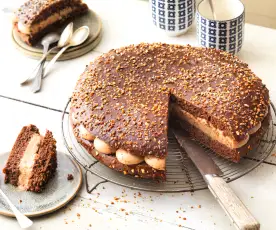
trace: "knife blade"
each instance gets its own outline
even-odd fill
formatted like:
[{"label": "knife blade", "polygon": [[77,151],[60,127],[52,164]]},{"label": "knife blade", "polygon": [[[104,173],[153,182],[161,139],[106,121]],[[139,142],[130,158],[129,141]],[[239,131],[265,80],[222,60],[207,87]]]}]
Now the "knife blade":
[{"label": "knife blade", "polygon": [[173,132],[177,140],[180,145],[186,152],[192,161],[198,169],[202,175],[208,186],[208,188],[224,210],[233,223],[237,230],[260,230],[260,224],[251,213],[221,176],[222,172],[209,155],[205,151],[205,150],[194,141],[191,140],[186,130],[174,129],[173,128]]},{"label": "knife blade", "polygon": [[212,159],[201,146],[197,145],[199,144],[192,140],[191,140],[187,132],[188,131],[177,129],[173,129],[173,132],[177,140],[180,145],[186,152],[195,165],[203,176],[210,174],[220,176],[223,174],[222,172]]}]

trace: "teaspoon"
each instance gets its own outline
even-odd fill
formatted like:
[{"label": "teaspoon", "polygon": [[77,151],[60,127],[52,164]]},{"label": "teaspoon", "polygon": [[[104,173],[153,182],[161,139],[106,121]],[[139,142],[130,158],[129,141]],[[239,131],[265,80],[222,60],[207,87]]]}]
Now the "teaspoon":
[{"label": "teaspoon", "polygon": [[214,5],[213,0],[208,0],[209,2],[210,7],[212,12],[213,18],[215,21],[217,19],[216,16],[214,9]]},{"label": "teaspoon", "polygon": [[32,226],[33,222],[27,217],[18,210],[12,203],[9,199],[0,188],[0,193],[2,196],[6,201],[10,208],[14,214],[21,228],[24,229],[29,227]]},{"label": "teaspoon", "polygon": [[[60,39],[60,35],[56,33],[49,33],[42,39],[41,43],[43,46],[43,55],[44,57],[48,50],[50,45],[56,42]],[[43,74],[43,70],[44,64],[46,60],[45,58],[41,63],[37,73],[33,81],[32,88],[32,90],[34,93],[39,91],[41,87],[42,78]]]},{"label": "teaspoon", "polygon": [[27,81],[35,76],[34,74],[35,72],[41,64],[53,50],[64,47],[65,46],[68,44],[72,36],[73,32],[73,22],[70,22],[63,31],[60,37],[60,39],[57,45],[49,50],[40,60],[38,64],[32,73],[25,79],[19,83],[22,85],[26,83]]},{"label": "teaspoon", "polygon": [[85,26],[81,26],[83,27],[78,28],[73,34],[71,39],[70,40],[69,44],[61,49],[56,55],[48,64],[45,68],[44,71],[44,77],[48,74],[51,68],[57,60],[62,54],[64,52],[69,48],[72,47],[77,46],[83,43],[88,37],[90,32],[89,27]]}]

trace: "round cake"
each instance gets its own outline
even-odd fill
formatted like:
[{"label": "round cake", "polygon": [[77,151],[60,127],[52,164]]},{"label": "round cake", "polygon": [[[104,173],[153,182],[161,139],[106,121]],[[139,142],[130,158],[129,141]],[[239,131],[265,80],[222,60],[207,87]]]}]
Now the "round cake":
[{"label": "round cake", "polygon": [[187,130],[191,136],[220,155],[232,161],[237,162],[253,148],[257,145],[267,128],[270,117],[269,103],[269,94],[267,89],[259,78],[249,69],[247,64],[230,54],[214,49],[156,43],[150,44],[143,43],[112,50],[100,56],[87,66],[77,83],[71,99],[70,118],[74,133],[79,143],[85,147],[89,153],[105,165],[118,171],[138,177],[164,179],[168,144],[168,129],[172,122],[178,120],[183,128]]}]

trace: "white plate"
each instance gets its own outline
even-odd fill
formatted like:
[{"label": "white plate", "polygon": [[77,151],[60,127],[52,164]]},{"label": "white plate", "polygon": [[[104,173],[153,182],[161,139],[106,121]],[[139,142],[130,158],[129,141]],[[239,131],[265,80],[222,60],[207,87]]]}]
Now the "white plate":
[{"label": "white plate", "polygon": [[[101,35],[102,25],[101,20],[94,11],[90,10],[86,13],[73,19],[74,27],[74,32],[78,28],[85,25],[89,27],[90,31],[90,34],[88,38],[84,43],[79,46],[70,48],[58,59],[59,61],[71,59],[78,57],[85,54],[95,48],[100,41],[102,36]],[[15,46],[18,50],[22,52],[29,57],[36,59],[40,59],[43,55],[43,48],[40,42],[33,47],[28,45],[22,41],[16,29],[12,29],[12,39]],[[69,20],[66,24],[55,29],[54,31],[61,33],[66,26],[71,20]],[[47,60],[49,60],[60,50],[56,50],[47,56]]]},{"label": "white plate", "polygon": [[[54,177],[48,183],[42,193],[36,193],[24,191],[21,191],[16,187],[10,184],[4,184],[4,174],[2,171],[5,166],[9,153],[0,154],[0,186],[3,191],[17,208],[23,213],[27,216],[31,217],[44,215],[51,212],[55,211],[59,209],[65,205],[75,197],[81,186],[82,182],[82,172],[78,164],[69,156],[63,153],[59,152],[57,154],[57,159],[58,163],[57,170]],[[2,197],[0,195],[0,214],[8,216],[14,216],[10,210]],[[68,174],[72,174],[75,178],[69,182],[67,179]]]}]

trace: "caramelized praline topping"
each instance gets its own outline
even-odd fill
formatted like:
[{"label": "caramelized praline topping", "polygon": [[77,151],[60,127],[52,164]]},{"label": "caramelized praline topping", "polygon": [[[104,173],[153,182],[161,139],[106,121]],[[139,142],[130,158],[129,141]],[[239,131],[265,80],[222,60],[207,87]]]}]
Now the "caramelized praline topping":
[{"label": "caramelized praline topping", "polygon": [[142,43],[138,45],[133,45],[110,51],[94,60],[86,69],[78,81],[72,97],[71,109],[75,111],[76,118],[92,135],[97,136],[115,149],[121,148],[138,155],[155,155],[161,157],[165,156],[167,151],[168,110],[170,97],[184,109],[195,116],[201,117],[211,122],[213,126],[223,130],[225,135],[229,136],[238,141],[246,138],[248,132],[262,121],[268,109],[269,101],[268,91],[259,78],[250,70],[246,64],[231,54],[213,49],[155,43],[151,44]]}]

